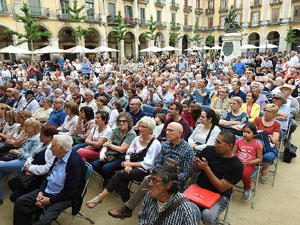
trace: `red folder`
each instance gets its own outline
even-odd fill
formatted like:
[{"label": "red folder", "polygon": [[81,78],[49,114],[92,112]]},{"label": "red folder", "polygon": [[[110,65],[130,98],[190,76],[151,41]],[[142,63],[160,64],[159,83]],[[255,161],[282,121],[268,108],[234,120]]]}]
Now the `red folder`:
[{"label": "red folder", "polygon": [[198,205],[209,209],[217,202],[220,197],[220,194],[202,188],[195,185],[190,185],[190,187],[184,191],[186,192],[182,193],[192,202]]}]

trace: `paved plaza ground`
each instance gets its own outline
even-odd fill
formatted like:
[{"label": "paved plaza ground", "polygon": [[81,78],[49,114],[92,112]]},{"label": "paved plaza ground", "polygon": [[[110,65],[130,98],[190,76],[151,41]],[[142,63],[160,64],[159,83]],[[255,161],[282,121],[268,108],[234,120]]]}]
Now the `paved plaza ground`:
[{"label": "paved plaza ground", "polygon": [[[299,157],[294,159],[291,164],[283,163],[280,159],[278,173],[274,187],[271,186],[272,177],[267,184],[263,184],[259,183],[255,209],[251,209],[251,199],[248,203],[241,200],[241,193],[237,193],[233,196],[228,217],[228,222],[232,225],[296,225],[300,224],[300,212],[299,208],[300,204],[300,150],[298,150]],[[106,198],[105,201],[94,209],[89,209],[84,206],[82,208],[82,212],[92,218],[98,225],[102,224],[109,225],[127,225],[138,224],[137,214],[139,209],[135,210],[132,218],[123,220],[111,218],[107,213],[108,209],[123,205],[118,195],[114,193]],[[13,205],[9,200],[9,194],[10,192],[6,182],[3,182],[4,204],[0,206],[0,225],[8,225],[12,224]],[[98,185],[100,180],[98,176],[93,175],[88,187],[88,191],[84,200],[85,202],[95,196],[102,189],[98,189]],[[299,127],[293,137],[293,143],[300,148],[300,130]],[[65,225],[70,224],[72,218],[62,215],[58,220],[61,224]],[[82,219],[76,219],[73,225],[79,225],[88,224],[90,223]]]}]

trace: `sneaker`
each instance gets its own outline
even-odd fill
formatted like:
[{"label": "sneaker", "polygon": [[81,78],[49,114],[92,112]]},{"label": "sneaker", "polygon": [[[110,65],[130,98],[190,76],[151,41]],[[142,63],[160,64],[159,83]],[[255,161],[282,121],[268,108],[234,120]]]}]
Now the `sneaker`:
[{"label": "sneaker", "polygon": [[242,199],[245,201],[248,201],[250,199],[251,195],[251,189],[245,189],[243,193]]}]

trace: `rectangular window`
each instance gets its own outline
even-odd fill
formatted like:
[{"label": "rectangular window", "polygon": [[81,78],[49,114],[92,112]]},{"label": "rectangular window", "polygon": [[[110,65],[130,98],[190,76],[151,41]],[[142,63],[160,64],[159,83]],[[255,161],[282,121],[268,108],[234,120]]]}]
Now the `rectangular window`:
[{"label": "rectangular window", "polygon": [[196,8],[199,9],[200,7],[200,0],[196,0]]},{"label": "rectangular window", "polygon": [[241,7],[241,0],[235,0],[235,7],[236,9],[240,9]]},{"label": "rectangular window", "polygon": [[223,29],[225,28],[224,23],[225,25],[225,20],[226,16],[221,16],[220,19],[220,28]]},{"label": "rectangular window", "polygon": [[29,5],[30,13],[34,15],[41,15],[41,13],[40,0],[29,0],[28,3],[29,1]]},{"label": "rectangular window", "polygon": [[157,22],[161,22],[161,11],[159,10],[157,10]]},{"label": "rectangular window", "polygon": [[6,1],[4,0],[0,0],[0,12],[7,12],[8,11]]},{"label": "rectangular window", "polygon": [[208,8],[210,9],[214,9],[214,0],[208,0]]},{"label": "rectangular window", "polygon": [[277,23],[279,19],[280,15],[280,8],[272,8],[271,21],[273,23]]},{"label": "rectangular window", "polygon": [[296,21],[300,21],[300,5],[296,6],[294,6],[294,11],[293,20]]},{"label": "rectangular window", "polygon": [[188,0],[184,0],[184,5],[185,7],[188,6]]},{"label": "rectangular window", "polygon": [[109,14],[111,14],[113,16],[117,15],[116,14],[115,4],[113,3],[109,3],[108,7],[109,5],[108,10]]},{"label": "rectangular window", "polygon": [[145,8],[140,8],[140,20],[145,20]]},{"label": "rectangular window", "polygon": [[133,17],[133,11],[132,6],[126,5],[125,6],[125,17]]},{"label": "rectangular window", "polygon": [[86,1],[85,8],[86,6],[87,17],[92,18],[94,18],[94,3],[90,0],[88,1]]},{"label": "rectangular window", "polygon": [[61,8],[61,9],[62,14],[68,14],[69,12],[69,11],[66,6],[68,5],[69,7],[69,1],[67,0],[60,0]]},{"label": "rectangular window", "polygon": [[208,17],[208,27],[211,28],[213,27],[213,17]]},{"label": "rectangular window", "polygon": [[259,24],[259,22],[260,12],[258,11],[254,12],[252,12],[252,25],[254,25],[254,26]]},{"label": "rectangular window", "polygon": [[172,23],[176,23],[176,13],[172,13],[171,15]]},{"label": "rectangular window", "polygon": [[226,0],[221,0],[221,7],[222,11],[224,9],[226,9]]},{"label": "rectangular window", "polygon": [[188,15],[184,15],[184,25],[188,25]]}]

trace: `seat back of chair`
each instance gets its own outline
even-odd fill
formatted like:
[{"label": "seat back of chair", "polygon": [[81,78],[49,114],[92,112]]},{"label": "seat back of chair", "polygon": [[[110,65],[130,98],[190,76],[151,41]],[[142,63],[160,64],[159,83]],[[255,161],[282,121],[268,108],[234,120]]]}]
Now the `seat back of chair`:
[{"label": "seat back of chair", "polygon": [[93,169],[92,165],[90,163],[86,162],[85,163],[86,170],[85,179],[85,185],[82,192],[82,196],[83,198],[86,192],[87,186],[91,177]]}]

